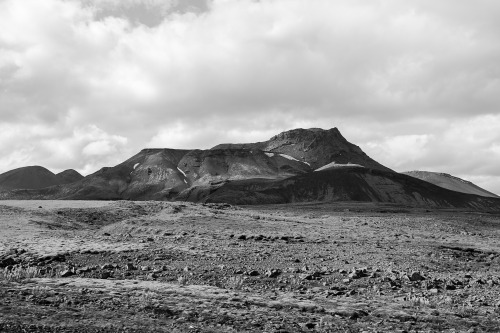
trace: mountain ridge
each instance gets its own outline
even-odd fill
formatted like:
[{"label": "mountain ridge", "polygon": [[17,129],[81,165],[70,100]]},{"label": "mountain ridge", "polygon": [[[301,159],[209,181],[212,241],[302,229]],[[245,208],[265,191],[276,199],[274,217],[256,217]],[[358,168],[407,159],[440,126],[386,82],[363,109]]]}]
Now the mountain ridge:
[{"label": "mountain ridge", "polygon": [[220,144],[206,150],[194,149],[146,148],[114,167],[104,167],[83,179],[67,184],[61,184],[40,189],[14,189],[0,192],[0,198],[23,199],[123,200],[154,200],[208,202],[224,202],[238,204],[258,204],[320,201],[324,202],[353,201],[387,202],[407,205],[485,210],[500,210],[500,199],[483,197],[451,191],[410,176],[399,174],[377,162],[363,152],[361,148],[347,141],[337,128],[326,130],[315,128],[292,130],[280,133],[263,142],[240,144]]},{"label": "mountain ridge", "polygon": [[29,166],[17,168],[0,174],[0,189],[6,190],[25,189],[39,189],[51,186],[66,184],[83,179],[83,176],[76,171],[72,169],[65,170],[57,174],[55,174],[46,168],[45,167],[34,165],[36,166]]},{"label": "mountain ridge", "polygon": [[487,197],[500,198],[499,196],[480,187],[471,182],[449,174],[447,173],[438,172],[422,171],[415,170],[411,171],[401,172],[403,174],[417,178],[447,189],[459,192],[479,195]]},{"label": "mountain ridge", "polygon": [[359,164],[369,168],[391,171],[388,167],[384,166],[372,159],[362,151],[360,147],[349,142],[344,138],[338,129],[335,127],[326,131],[318,128],[306,129],[295,129],[277,134],[266,141],[253,143],[235,144],[220,144],[210,149],[225,149],[229,148],[238,149],[257,149],[270,152],[286,154],[299,160],[309,163],[314,170],[332,162],[340,164]]}]

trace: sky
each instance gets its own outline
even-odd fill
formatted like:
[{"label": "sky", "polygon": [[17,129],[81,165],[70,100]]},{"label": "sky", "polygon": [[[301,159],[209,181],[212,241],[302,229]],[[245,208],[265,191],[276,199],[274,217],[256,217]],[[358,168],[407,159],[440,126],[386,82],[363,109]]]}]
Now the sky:
[{"label": "sky", "polygon": [[444,172],[469,180],[490,191],[500,193],[500,1],[492,0],[188,0],[0,0],[0,172],[28,165],[42,165],[55,173],[72,167],[86,176],[104,166],[116,165],[145,148],[209,148],[217,144],[263,141],[283,131],[295,128],[338,128],[347,140],[358,145],[372,158],[396,171],[421,170]]}]

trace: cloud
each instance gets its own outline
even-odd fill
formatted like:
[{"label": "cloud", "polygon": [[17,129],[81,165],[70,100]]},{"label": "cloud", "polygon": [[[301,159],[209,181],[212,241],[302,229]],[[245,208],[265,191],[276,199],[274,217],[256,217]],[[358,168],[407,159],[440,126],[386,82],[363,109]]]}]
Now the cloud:
[{"label": "cloud", "polygon": [[[108,151],[122,159],[148,145],[209,147],[221,142],[265,140],[277,132],[298,126],[327,128],[337,126],[347,138],[390,167],[414,169],[423,167],[493,179],[499,176],[489,165],[494,165],[497,152],[494,133],[484,140],[474,141],[467,139],[498,132],[487,124],[496,121],[500,108],[497,95],[500,90],[500,46],[497,15],[500,5],[492,0],[458,3],[451,1],[332,1],[324,0],[214,1],[98,0],[23,0],[1,0],[0,5],[0,125],[9,129],[5,142],[21,137],[14,132],[21,130],[26,138],[19,139],[10,153],[2,141],[5,164],[0,165],[1,169],[28,162],[57,167],[77,165],[83,171],[97,166],[96,153]],[[109,135],[128,139],[126,145],[107,138],[88,141],[76,139],[75,132],[93,125]],[[53,158],[40,158],[35,152],[49,139],[65,142],[80,142],[60,150],[45,150]],[[477,168],[460,154],[467,150],[486,167]],[[464,138],[458,129],[468,132],[468,138]]]},{"label": "cloud", "polygon": [[386,165],[390,165],[397,171],[421,170],[450,173],[468,180],[478,180],[485,188],[499,192],[497,187],[500,177],[500,171],[494,161],[500,161],[500,132],[496,130],[500,125],[500,115],[487,115],[453,121],[431,136],[424,135],[388,136],[384,139],[366,143],[365,151],[372,156],[378,156],[378,161]]}]

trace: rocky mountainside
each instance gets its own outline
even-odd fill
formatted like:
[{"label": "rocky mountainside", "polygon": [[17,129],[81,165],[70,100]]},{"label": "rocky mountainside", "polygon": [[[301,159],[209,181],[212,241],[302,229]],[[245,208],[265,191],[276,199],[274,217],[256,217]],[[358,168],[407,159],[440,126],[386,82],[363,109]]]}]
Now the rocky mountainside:
[{"label": "rocky mountainside", "polygon": [[8,171],[0,175],[0,189],[4,190],[25,189],[39,189],[51,186],[71,183],[79,180],[84,177],[72,169],[63,171],[57,175],[45,168],[40,166],[27,166]]},{"label": "rocky mountainside", "polygon": [[485,210],[500,210],[500,199],[479,197],[475,195],[455,192],[406,175],[399,174],[373,160],[358,147],[350,143],[335,128],[330,130],[312,129],[298,129],[282,133],[264,142],[245,144],[224,144],[205,150],[146,149],[114,167],[106,167],[76,182],[39,189],[12,190],[0,192],[0,198],[23,199],[75,199],[98,200],[178,200],[196,202],[224,202],[234,204],[251,204],[352,201],[384,202],[416,206],[441,207],[454,207]]},{"label": "rocky mountainside", "polygon": [[333,128],[329,130],[315,128],[311,129],[296,129],[280,133],[267,141],[255,143],[241,144],[220,144],[211,149],[252,149],[259,150],[287,155],[301,161],[308,163],[314,170],[333,162],[337,164],[358,164],[368,168],[383,170],[388,171],[393,171],[374,160],[367,155],[357,146],[347,141],[341,134],[337,128]]},{"label": "rocky mountainside", "polygon": [[420,179],[438,186],[447,189],[458,192],[478,195],[482,196],[487,197],[499,198],[499,196],[484,189],[476,185],[471,182],[462,179],[445,173],[441,173],[425,171],[409,171],[407,172],[403,172],[403,174]]},{"label": "rocky mountainside", "polygon": [[225,202],[242,205],[265,204],[269,203],[278,204],[304,202],[331,202],[348,201],[393,203],[412,206],[417,206],[439,208],[464,208],[476,210],[487,210],[498,211],[500,207],[500,200],[452,191],[437,186],[413,177],[396,173],[353,166],[325,170],[296,176],[281,180],[269,180],[237,181],[228,183],[207,195],[205,202]]},{"label": "rocky mountainside", "polygon": [[194,188],[210,189],[234,180],[262,178],[271,179],[281,179],[303,173],[312,172],[311,167],[305,163],[276,154],[263,152],[259,150],[237,149],[197,150],[151,149],[144,149],[136,155],[116,166],[103,168],[95,173],[77,182],[62,186],[57,186],[37,191],[23,191],[11,192],[6,196],[22,198],[81,199],[111,200],[116,199],[149,200],[176,200],[182,192]]}]

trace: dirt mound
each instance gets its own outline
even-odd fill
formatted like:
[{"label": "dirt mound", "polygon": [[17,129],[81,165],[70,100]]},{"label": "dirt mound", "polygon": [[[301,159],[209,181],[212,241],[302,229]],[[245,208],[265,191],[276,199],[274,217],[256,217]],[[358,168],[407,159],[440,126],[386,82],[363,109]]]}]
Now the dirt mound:
[{"label": "dirt mound", "polygon": [[445,173],[441,173],[425,171],[409,171],[407,172],[403,172],[403,174],[420,179],[438,186],[444,188],[454,191],[482,196],[487,197],[499,198],[499,196],[488,191],[470,182],[454,176]]},{"label": "dirt mound", "polygon": [[267,141],[263,142],[244,144],[221,144],[211,149],[224,149],[233,148],[257,149],[265,151],[283,154],[307,163],[314,169],[320,168],[330,163],[334,162],[338,164],[358,164],[370,168],[388,171],[393,171],[388,168],[373,160],[367,155],[357,146],[347,141],[342,135],[336,127],[328,130],[314,128],[312,129],[296,129],[280,133]]},{"label": "dirt mound", "polygon": [[27,166],[8,171],[0,175],[0,189],[6,190],[19,189],[38,189],[61,184],[61,179],[46,168],[39,166]]}]

